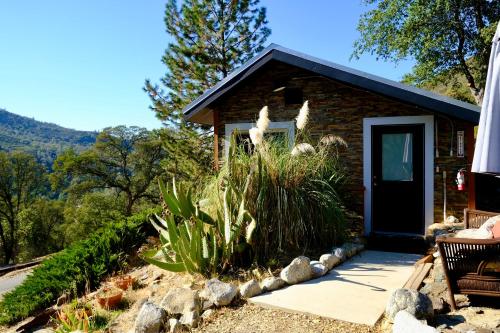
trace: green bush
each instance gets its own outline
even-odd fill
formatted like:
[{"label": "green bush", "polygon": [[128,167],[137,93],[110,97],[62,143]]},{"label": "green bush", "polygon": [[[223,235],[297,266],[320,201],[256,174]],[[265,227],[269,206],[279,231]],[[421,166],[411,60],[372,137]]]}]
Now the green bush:
[{"label": "green bush", "polygon": [[109,274],[122,268],[127,254],[134,250],[144,242],[146,237],[145,229],[148,224],[148,216],[153,212],[144,212],[120,221],[111,223],[95,233],[85,240],[77,242],[43,262],[23,283],[14,290],[6,294],[0,304],[0,325],[13,323],[29,316],[38,311],[46,308],[55,302],[57,298],[65,292],[75,291],[80,293],[88,289],[92,289],[99,285],[101,280]]},{"label": "green bush", "polygon": [[[308,118],[306,114],[294,140],[295,148],[291,150],[287,139],[273,138],[272,133],[266,133],[264,129],[254,128],[249,131],[252,142],[243,147],[237,147],[216,177],[212,180],[207,189],[206,193],[212,203],[217,203],[221,201],[218,189],[229,179],[240,189],[246,186],[247,178],[251,175],[246,196],[247,209],[257,222],[254,238],[255,259],[262,264],[280,253],[294,252],[327,248],[342,241],[345,236],[345,226],[344,209],[341,196],[347,177],[340,155],[348,147],[343,139],[334,135],[327,135],[317,140],[310,138],[304,128]],[[267,112],[261,113],[257,125],[262,122],[266,123]],[[308,108],[306,103],[296,119],[299,125],[300,113],[308,113]],[[237,141],[233,136],[231,146],[235,147]],[[252,138],[256,131],[258,136]]]},{"label": "green bush", "polygon": [[160,187],[165,205],[168,209],[165,220],[158,216],[152,219],[152,223],[159,233],[162,246],[160,250],[152,250],[145,253],[144,260],[163,269],[176,272],[186,271],[191,274],[198,273],[208,276],[223,272],[232,266],[242,253],[251,247],[253,232],[256,226],[256,222],[246,209],[245,199],[247,187],[240,191],[227,178],[223,191],[222,207],[218,210],[215,218],[211,217],[202,210],[198,203],[193,203],[190,191],[186,193],[173,180],[173,187],[171,192],[160,180]]}]

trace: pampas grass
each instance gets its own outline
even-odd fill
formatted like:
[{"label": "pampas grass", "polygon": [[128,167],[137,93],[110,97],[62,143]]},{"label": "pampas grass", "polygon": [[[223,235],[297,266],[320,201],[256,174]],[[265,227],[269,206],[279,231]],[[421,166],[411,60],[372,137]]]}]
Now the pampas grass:
[{"label": "pampas grass", "polygon": [[259,130],[263,133],[269,128],[270,121],[268,117],[268,108],[269,107],[265,106],[260,110],[259,115],[259,117],[256,125]]},{"label": "pampas grass", "polygon": [[256,146],[260,145],[262,143],[263,139],[263,131],[257,127],[254,127],[249,130],[249,134],[251,142]]},{"label": "pampas grass", "polygon": [[308,121],[309,111],[308,101],[306,100],[301,108],[297,117],[296,118],[296,126],[298,130],[304,130],[306,126]]},{"label": "pampas grass", "polygon": [[338,156],[328,149],[318,146],[315,152],[293,156],[287,144],[279,141],[265,141],[265,150],[259,150],[249,155],[241,148],[236,149],[222,169],[217,177],[213,178],[206,194],[211,195],[215,202],[219,201],[217,192],[225,182],[226,177],[230,177],[237,186],[243,186],[247,176],[252,174],[246,199],[247,208],[257,222],[253,245],[255,260],[263,264],[280,253],[301,252],[311,249],[329,248],[334,244],[339,243],[343,240],[345,231],[344,212],[340,195],[346,177]]}]

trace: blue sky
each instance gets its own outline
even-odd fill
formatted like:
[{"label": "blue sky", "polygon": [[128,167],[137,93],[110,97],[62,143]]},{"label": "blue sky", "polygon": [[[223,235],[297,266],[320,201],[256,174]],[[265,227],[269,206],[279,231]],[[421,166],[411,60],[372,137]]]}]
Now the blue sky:
[{"label": "blue sky", "polygon": [[[0,108],[43,121],[56,123],[66,127],[84,130],[98,130],[107,126],[134,125],[157,129],[161,124],[149,109],[149,99],[142,90],[145,78],[149,78],[156,83],[167,69],[160,61],[169,39],[164,28],[164,0],[89,0],[83,1],[35,0],[0,1]],[[375,56],[367,55],[359,60],[349,61],[353,43],[358,36],[356,28],[359,17],[367,8],[358,0],[261,0],[261,4],[267,7],[272,36],[267,40],[296,50],[387,78],[398,80],[411,69],[411,62],[402,62],[398,65],[376,61]]]}]

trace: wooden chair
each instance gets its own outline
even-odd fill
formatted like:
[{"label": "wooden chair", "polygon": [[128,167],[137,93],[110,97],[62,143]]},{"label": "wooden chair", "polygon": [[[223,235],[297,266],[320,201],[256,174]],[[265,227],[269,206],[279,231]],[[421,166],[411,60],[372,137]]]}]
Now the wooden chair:
[{"label": "wooden chair", "polygon": [[[449,292],[450,304],[454,311],[456,308],[456,303],[454,298],[454,294],[467,294],[500,297],[500,239],[469,239],[461,238],[443,237],[437,239],[438,248],[441,256]],[[489,218],[500,214],[496,213],[465,209],[465,228],[478,228]]]}]

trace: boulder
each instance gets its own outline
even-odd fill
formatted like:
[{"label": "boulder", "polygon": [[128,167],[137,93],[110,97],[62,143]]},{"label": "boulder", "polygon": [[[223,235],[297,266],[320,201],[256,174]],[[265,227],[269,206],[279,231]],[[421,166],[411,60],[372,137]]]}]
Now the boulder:
[{"label": "boulder", "polygon": [[319,258],[319,262],[323,265],[329,270],[330,270],[334,267],[340,263],[341,259],[338,257],[332,254],[324,254]]},{"label": "boulder", "polygon": [[142,306],[136,318],[134,328],[134,333],[159,333],[167,317],[167,313],[163,308],[159,307],[153,303],[149,302],[145,302]]},{"label": "boulder", "polygon": [[172,333],[178,333],[182,331],[182,328],[180,323],[178,319],[174,318],[170,318],[168,321],[169,325],[169,332]]},{"label": "boulder", "polygon": [[322,276],[326,274],[328,272],[328,268],[324,265],[318,261],[312,261],[311,260],[310,265],[312,276],[313,278],[317,278]]},{"label": "boulder", "polygon": [[204,311],[201,316],[201,317],[203,320],[207,320],[209,318],[213,315],[214,311],[213,309],[209,309],[205,311]]},{"label": "boulder", "polygon": [[392,333],[439,333],[436,329],[417,319],[412,315],[406,311],[402,310],[395,315],[394,322],[392,329]]},{"label": "boulder", "polygon": [[200,319],[199,312],[197,311],[187,311],[189,312],[185,312],[181,317],[180,316],[179,323],[185,326],[196,328],[198,325]]},{"label": "boulder", "polygon": [[389,320],[393,321],[397,313],[402,310],[406,310],[410,314],[418,319],[425,319],[433,317],[433,310],[432,303],[428,296],[415,290],[407,289],[397,289],[391,295],[386,307],[385,313]]},{"label": "boulder", "polygon": [[202,299],[207,301],[217,306],[225,306],[231,303],[238,292],[238,288],[233,285],[229,283],[225,283],[215,278],[210,280],[206,282],[205,287],[199,295]]},{"label": "boulder", "polygon": [[332,251],[333,255],[338,258],[340,262],[344,261],[346,258],[346,254],[344,249],[342,248],[334,248]]},{"label": "boulder", "polygon": [[241,285],[239,289],[240,289],[240,293],[243,298],[250,298],[254,296],[258,295],[262,293],[262,290],[258,282],[254,279],[251,280]]},{"label": "boulder", "polygon": [[286,283],[290,284],[294,284],[305,281],[311,279],[312,275],[309,258],[303,256],[299,256],[293,260],[290,264],[281,271],[280,276]]},{"label": "boulder", "polygon": [[201,302],[197,292],[192,290],[188,288],[176,288],[168,291],[167,295],[163,299],[159,305],[166,310],[170,314],[183,314],[189,312],[199,312],[201,308]]},{"label": "boulder", "polygon": [[263,280],[261,284],[262,290],[265,291],[263,292],[276,290],[281,288],[286,284],[284,280],[278,277],[268,277]]},{"label": "boulder", "polygon": [[360,243],[345,243],[342,245],[342,249],[344,249],[345,255],[349,258],[357,254],[363,250],[364,249],[364,245]]}]

